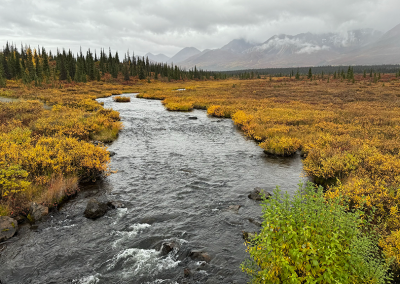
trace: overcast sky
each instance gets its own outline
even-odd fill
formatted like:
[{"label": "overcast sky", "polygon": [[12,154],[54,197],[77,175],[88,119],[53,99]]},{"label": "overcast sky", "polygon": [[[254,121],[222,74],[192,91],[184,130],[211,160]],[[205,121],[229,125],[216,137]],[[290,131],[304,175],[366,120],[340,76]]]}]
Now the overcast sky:
[{"label": "overcast sky", "polygon": [[6,41],[15,42],[18,47],[22,43],[34,46],[40,45],[53,50],[57,47],[71,48],[75,52],[82,46],[83,50],[90,48],[99,50],[103,46],[123,53],[128,49],[138,55],[143,55],[149,51],[155,54],[163,53],[170,57],[184,47],[192,46],[201,50],[221,47],[233,39],[244,38],[253,42],[263,42],[275,34],[283,33],[292,35],[304,32],[342,32],[348,30],[362,28],[373,28],[385,32],[399,24],[400,0],[301,0],[220,0],[216,1],[202,0],[193,1],[189,0],[71,0],[66,1],[54,0],[0,0],[0,46],[4,46]]}]

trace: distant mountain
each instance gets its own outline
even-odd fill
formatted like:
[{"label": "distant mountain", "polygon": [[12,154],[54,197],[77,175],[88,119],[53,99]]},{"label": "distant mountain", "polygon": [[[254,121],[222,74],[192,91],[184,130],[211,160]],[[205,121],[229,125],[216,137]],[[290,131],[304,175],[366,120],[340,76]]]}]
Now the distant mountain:
[{"label": "distant mountain", "polygon": [[342,34],[336,33],[315,34],[309,33],[304,33],[293,36],[282,34],[273,36],[263,43],[255,45],[248,43],[241,39],[231,41],[231,42],[219,49],[216,49],[191,57],[180,63],[183,67],[191,68],[195,65],[200,68],[210,70],[218,70],[222,71],[226,70],[245,69],[276,67],[292,67],[303,66],[326,65],[343,54],[345,54],[357,49],[364,47],[378,39],[383,33],[372,29],[364,29],[360,30],[350,31]]},{"label": "distant mountain", "polygon": [[161,54],[155,55],[151,53],[148,53],[144,56],[149,58],[149,60],[157,62],[165,63],[166,62],[170,59],[169,57],[163,54]]},{"label": "distant mountain", "polygon": [[243,55],[239,53],[235,53],[229,50],[216,49],[214,50],[206,50],[201,53],[191,57],[180,63],[181,66],[190,69],[196,66],[199,68],[212,71],[213,70],[220,71],[229,70],[242,69],[243,64],[241,63],[241,59]]},{"label": "distant mountain", "polygon": [[395,27],[380,37],[375,41],[371,43],[349,53],[341,56],[337,59],[332,61],[332,63],[337,64],[352,64],[357,65],[366,64],[370,65],[379,64],[396,64],[400,63],[400,24]]},{"label": "distant mountain", "polygon": [[196,66],[202,69],[213,71],[223,71],[243,69],[250,69],[284,67],[298,67],[332,65],[351,65],[396,64],[400,63],[400,24],[386,33],[371,29],[362,29],[339,33],[326,33],[320,34],[304,33],[293,35],[278,34],[259,44],[252,44],[243,39],[235,39],[218,49],[200,51],[192,47],[185,48],[167,61],[190,69]]},{"label": "distant mountain", "polygon": [[242,52],[251,48],[255,46],[255,45],[250,43],[243,39],[235,39],[233,40],[221,48],[219,49],[229,51],[233,53],[242,53]]},{"label": "distant mountain", "polygon": [[167,63],[172,63],[177,64],[187,59],[192,56],[194,56],[200,53],[201,53],[201,51],[193,47],[187,47],[185,48],[184,48],[167,61],[169,62]]}]

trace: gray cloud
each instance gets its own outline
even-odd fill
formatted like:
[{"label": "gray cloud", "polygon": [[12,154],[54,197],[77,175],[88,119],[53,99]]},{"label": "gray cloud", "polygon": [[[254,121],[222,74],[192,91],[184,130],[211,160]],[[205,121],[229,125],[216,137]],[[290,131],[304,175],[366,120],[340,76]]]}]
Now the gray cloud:
[{"label": "gray cloud", "polygon": [[271,1],[261,0],[222,0],[218,1],[204,0],[200,1],[176,0],[116,0],[112,1],[98,0],[35,0],[1,0],[0,5],[0,40],[3,46],[8,41],[31,44],[32,46],[43,45],[49,49],[60,47],[72,48],[74,52],[78,51],[81,45],[83,49],[91,48],[97,50],[103,47],[124,52],[129,49],[137,54],[143,54],[149,51],[153,53],[164,53],[171,56],[185,46],[193,46],[200,49],[217,48],[236,38],[244,38],[253,42],[264,42],[273,35],[283,33],[292,35],[304,32],[344,32],[348,30],[362,28],[374,28],[384,32],[400,23],[396,12],[400,10],[400,2],[396,0],[354,0],[350,2],[346,0],[325,1],[311,0],[296,1],[290,0]]}]

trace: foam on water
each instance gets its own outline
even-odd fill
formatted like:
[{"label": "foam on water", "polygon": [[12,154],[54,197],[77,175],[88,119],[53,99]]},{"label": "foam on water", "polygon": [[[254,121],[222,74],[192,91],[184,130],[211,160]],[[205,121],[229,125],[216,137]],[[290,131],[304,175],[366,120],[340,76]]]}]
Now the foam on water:
[{"label": "foam on water", "polygon": [[81,279],[77,280],[72,280],[72,283],[75,284],[95,284],[99,283],[100,279],[96,277],[98,276],[88,276]]},{"label": "foam on water", "polygon": [[128,240],[130,240],[138,234],[143,230],[147,228],[151,227],[151,225],[144,223],[143,224],[139,223],[140,224],[135,224],[130,226],[128,231],[114,231],[113,234],[120,237],[120,238],[116,240],[113,244],[113,248],[115,248],[122,242]]},{"label": "foam on water", "polygon": [[110,262],[108,266],[108,271],[112,270],[118,266],[123,268],[123,272],[122,274],[124,278],[128,278],[132,276],[155,275],[164,270],[176,267],[180,261],[176,261],[169,256],[165,258],[161,258],[159,252],[153,249],[148,250],[144,249],[133,248],[129,248],[122,251],[113,257]]}]

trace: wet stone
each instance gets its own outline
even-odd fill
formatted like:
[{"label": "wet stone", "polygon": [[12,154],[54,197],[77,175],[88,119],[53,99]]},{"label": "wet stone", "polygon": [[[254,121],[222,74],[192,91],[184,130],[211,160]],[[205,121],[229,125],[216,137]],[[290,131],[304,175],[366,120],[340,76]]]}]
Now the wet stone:
[{"label": "wet stone", "polygon": [[241,207],[241,205],[230,205],[228,208],[228,210],[230,210],[236,213],[238,213],[238,212]]},{"label": "wet stone", "polygon": [[18,222],[14,219],[7,216],[0,216],[0,242],[6,241],[7,240],[14,236],[18,229]]},{"label": "wet stone", "polygon": [[208,253],[204,252],[200,250],[192,250],[189,255],[189,256],[192,260],[203,261],[207,262],[207,263],[211,261],[211,258]]},{"label": "wet stone", "polygon": [[85,217],[93,220],[98,218],[104,216],[106,212],[107,212],[109,208],[107,205],[107,204],[99,202],[97,199],[91,199],[88,203],[85,211],[84,212]]},{"label": "wet stone", "polygon": [[48,215],[49,211],[49,208],[34,202],[32,204],[31,202],[29,213],[31,218],[33,222],[40,221],[44,215],[45,216]]},{"label": "wet stone", "polygon": [[192,273],[191,272],[188,268],[185,268],[184,271],[184,276],[185,278],[189,278],[190,277]]},{"label": "wet stone", "polygon": [[253,224],[259,227],[263,226],[262,225],[262,223],[261,222],[256,220],[252,218],[249,218],[248,221]]},{"label": "wet stone", "polygon": [[162,256],[168,255],[172,250],[173,252],[174,248],[178,248],[178,244],[177,244],[173,242],[166,242],[162,243],[160,252]]},{"label": "wet stone", "polygon": [[262,200],[262,193],[264,193],[266,198],[268,198],[272,195],[268,192],[267,192],[263,189],[259,187],[255,187],[253,191],[252,190],[248,196],[248,198],[249,198],[253,200],[260,201]]}]

